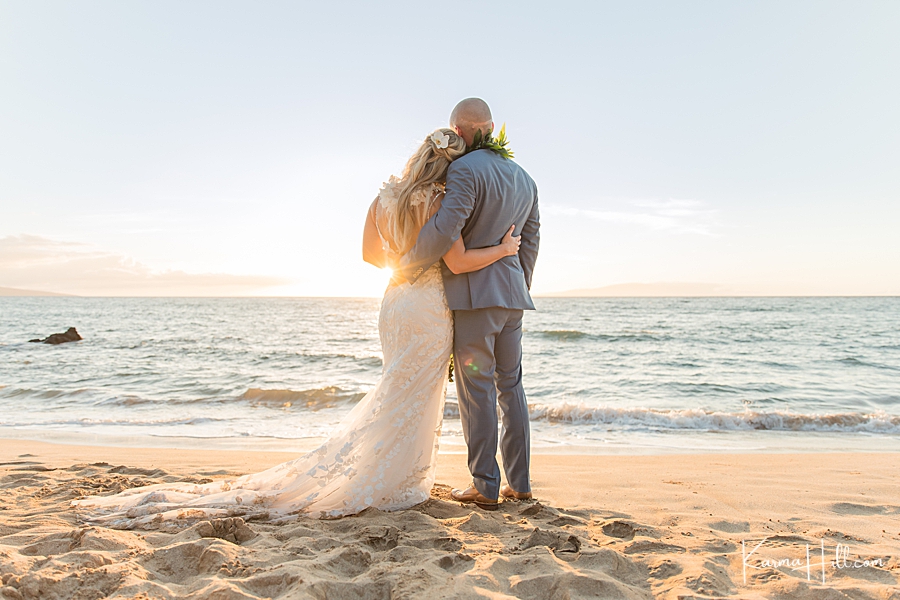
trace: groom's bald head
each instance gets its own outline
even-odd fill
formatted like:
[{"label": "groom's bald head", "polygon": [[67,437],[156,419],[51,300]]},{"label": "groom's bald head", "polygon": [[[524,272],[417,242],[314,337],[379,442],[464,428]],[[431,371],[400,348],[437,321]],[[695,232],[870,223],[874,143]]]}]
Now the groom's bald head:
[{"label": "groom's bald head", "polygon": [[483,136],[493,131],[493,123],[490,109],[485,101],[479,98],[468,98],[459,102],[454,108],[450,117],[450,124],[465,141],[467,145],[471,146],[476,132],[481,131]]}]

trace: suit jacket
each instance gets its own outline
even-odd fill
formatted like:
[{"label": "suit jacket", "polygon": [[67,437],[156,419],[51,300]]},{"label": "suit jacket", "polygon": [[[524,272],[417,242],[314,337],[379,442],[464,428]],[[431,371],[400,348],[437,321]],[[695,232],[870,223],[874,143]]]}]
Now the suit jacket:
[{"label": "suit jacket", "polygon": [[499,244],[511,224],[517,225],[512,235],[522,235],[521,246],[517,255],[506,257],[478,271],[455,275],[442,262],[442,273],[450,310],[466,310],[496,307],[515,309],[535,309],[529,292],[539,246],[539,216],[537,187],[527,172],[514,162],[488,150],[478,150],[469,153],[451,163],[448,170],[445,195],[439,210],[423,227],[414,246],[401,260],[398,276],[412,283],[446,253],[461,234],[467,249],[489,247]]}]

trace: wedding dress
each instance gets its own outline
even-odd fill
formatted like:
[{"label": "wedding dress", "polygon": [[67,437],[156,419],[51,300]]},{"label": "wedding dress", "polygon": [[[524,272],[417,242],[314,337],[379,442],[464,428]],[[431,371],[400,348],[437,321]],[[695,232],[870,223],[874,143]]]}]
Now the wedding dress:
[{"label": "wedding dress", "polygon": [[[451,313],[447,305],[439,264],[433,266],[413,284],[390,285],[383,296],[379,318],[379,331],[384,360],[381,380],[353,409],[320,447],[302,456],[259,473],[205,484],[180,483],[160,484],[130,489],[111,496],[95,496],[72,502],[85,521],[120,528],[148,528],[167,521],[228,516],[267,515],[270,520],[280,520],[301,514],[316,517],[337,517],[357,513],[371,506],[388,511],[408,508],[428,499],[432,488],[446,391],[446,378],[453,338]],[[376,226],[386,249],[399,253],[391,217],[397,209],[397,179],[392,177],[381,190],[376,205]],[[420,224],[443,192],[437,184],[415,193],[410,204]]]}]

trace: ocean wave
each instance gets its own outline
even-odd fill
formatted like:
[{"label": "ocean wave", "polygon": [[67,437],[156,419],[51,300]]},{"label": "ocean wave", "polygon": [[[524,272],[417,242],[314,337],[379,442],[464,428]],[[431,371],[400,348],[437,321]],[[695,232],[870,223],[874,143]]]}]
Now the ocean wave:
[{"label": "ocean wave", "polygon": [[549,330],[547,331],[539,331],[531,332],[535,335],[560,341],[573,341],[591,337],[590,334],[576,330]]},{"label": "ocean wave", "polygon": [[847,358],[837,359],[836,362],[849,366],[856,366],[890,370],[900,370],[896,367],[888,365],[865,361],[854,357],[845,357]]},{"label": "ocean wave", "polygon": [[[867,414],[861,413],[806,414],[783,411],[757,411],[729,412],[707,411],[699,409],[667,410],[640,408],[594,407],[577,404],[548,405],[534,404],[529,407],[530,420],[567,425],[616,425],[630,428],[649,429],[721,431],[747,431],[752,430],[826,432],[858,432],[891,434],[900,433],[900,416],[888,414],[882,411]],[[444,419],[460,419],[459,408],[456,402],[445,402]]]},{"label": "ocean wave", "polygon": [[300,407],[315,410],[350,403],[356,403],[366,395],[362,392],[352,392],[336,386],[329,386],[310,390],[296,391],[288,389],[270,389],[250,388],[237,398],[258,405],[289,407]]},{"label": "ocean wave", "polygon": [[43,421],[39,423],[11,421],[7,422],[0,420],[0,425],[7,427],[27,427],[53,428],[72,425],[85,426],[162,426],[185,425],[201,425],[212,423],[230,421],[227,418],[223,419],[211,417],[190,417],[186,418],[158,419],[94,419],[90,418],[62,419]]},{"label": "ocean wave", "polygon": [[70,400],[79,400],[91,406],[128,407],[151,404],[168,405],[174,406],[184,404],[215,402],[222,399],[205,397],[195,398],[181,398],[168,396],[164,399],[142,396],[126,393],[111,393],[107,390],[92,388],[84,388],[72,390],[61,390],[55,389],[39,390],[6,386],[0,386],[0,398],[7,399],[50,400],[55,402],[42,405],[47,408],[59,407],[66,404]]},{"label": "ocean wave", "polygon": [[754,411],[730,412],[708,411],[700,409],[666,410],[641,408],[589,407],[582,404],[566,404],[554,406],[536,404],[530,407],[530,420],[566,424],[609,424],[660,429],[722,431],[755,430],[782,431],[900,433],[900,416],[888,414],[882,411],[871,413],[855,413],[807,414],[784,411]]},{"label": "ocean wave", "polygon": [[82,396],[91,393],[90,389],[62,390],[51,389],[43,390],[37,390],[29,388],[18,388],[6,386],[0,386],[0,397],[9,398],[13,398],[26,397],[38,399],[53,399]]},{"label": "ocean wave", "polygon": [[376,367],[381,368],[383,364],[382,358],[378,356],[361,356],[352,354],[334,353],[312,353],[306,352],[298,355],[310,362],[315,362],[346,361],[371,367]]},{"label": "ocean wave", "polygon": [[197,404],[225,404],[237,401],[243,401],[256,405],[283,408],[305,408],[313,410],[357,402],[366,394],[333,386],[304,390],[250,388],[238,395],[224,392],[194,397],[174,397],[169,393],[164,399],[125,393],[110,394],[107,390],[93,389],[60,390],[56,389],[41,390],[37,389],[0,386],[0,398],[11,399],[35,399],[56,401],[56,405],[69,399],[84,398],[92,406],[129,407],[150,404],[175,406]]},{"label": "ocean wave", "polygon": [[[107,405],[127,407],[158,403],[160,401],[133,395],[123,395],[106,398],[95,402],[94,405]],[[169,403],[175,404],[178,401],[169,401]]]},{"label": "ocean wave", "polygon": [[613,334],[594,334],[585,332],[578,330],[539,330],[528,333],[552,340],[567,342],[587,340],[612,342],[625,341],[658,341],[668,339],[668,337],[647,331],[633,332],[625,332]]}]

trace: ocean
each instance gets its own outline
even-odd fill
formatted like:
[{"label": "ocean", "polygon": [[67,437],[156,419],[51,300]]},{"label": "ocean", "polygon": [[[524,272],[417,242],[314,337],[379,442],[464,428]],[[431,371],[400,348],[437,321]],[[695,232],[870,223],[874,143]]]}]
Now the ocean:
[{"label": "ocean", "polygon": [[[532,448],[535,453],[652,454],[683,452],[900,451],[900,297],[867,298],[537,298],[537,311],[525,313],[523,377],[531,412]],[[0,437],[98,445],[305,450],[313,448],[378,380],[382,364],[377,331],[378,299],[280,298],[114,298],[20,297],[0,299]],[[441,443],[442,452],[464,452],[454,384],[449,385]],[[29,339],[64,331],[76,326],[84,341],[56,346],[28,343]]]}]

